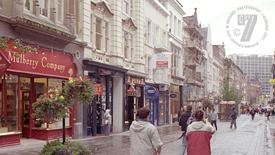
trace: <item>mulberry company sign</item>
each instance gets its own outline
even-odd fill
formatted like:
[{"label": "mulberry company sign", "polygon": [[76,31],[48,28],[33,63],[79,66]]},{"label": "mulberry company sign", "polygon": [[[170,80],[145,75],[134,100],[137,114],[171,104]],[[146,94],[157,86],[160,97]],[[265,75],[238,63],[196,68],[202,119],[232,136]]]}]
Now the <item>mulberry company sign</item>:
[{"label": "mulberry company sign", "polygon": [[239,7],[235,10],[231,12],[227,19],[226,24],[226,31],[228,36],[233,43],[240,47],[244,48],[248,48],[256,46],[263,42],[267,35],[268,29],[268,22],[266,17],[261,10],[253,6],[243,6]]},{"label": "mulberry company sign", "polygon": [[7,61],[11,64],[7,67],[7,71],[14,72],[30,74],[46,76],[49,76],[61,78],[67,78],[76,76],[76,67],[74,63],[73,64],[73,59],[71,55],[65,52],[51,51],[49,49],[43,48],[39,48],[37,52],[33,53],[34,52],[21,53],[23,52],[18,52],[18,50],[14,49],[10,46],[8,46],[8,48],[4,50],[0,50],[1,55],[0,56],[3,55],[7,58]]}]

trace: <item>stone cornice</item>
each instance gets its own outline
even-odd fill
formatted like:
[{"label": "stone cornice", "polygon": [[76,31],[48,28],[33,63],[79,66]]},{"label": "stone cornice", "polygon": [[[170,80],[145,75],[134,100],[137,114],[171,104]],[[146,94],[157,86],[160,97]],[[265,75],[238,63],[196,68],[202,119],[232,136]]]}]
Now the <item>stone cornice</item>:
[{"label": "stone cornice", "polygon": [[109,7],[108,4],[107,5],[105,1],[99,1],[101,2],[98,2],[94,3],[96,2],[91,2],[91,9],[96,9],[101,11],[102,12],[106,12],[109,14],[107,15],[113,16],[114,14]]},{"label": "stone cornice", "polygon": [[155,6],[153,7],[155,7],[160,10],[163,15],[168,16],[169,16],[170,13],[169,12],[158,0],[149,0],[147,1]]},{"label": "stone cornice", "polygon": [[76,39],[76,36],[70,33],[71,32],[66,32],[66,30],[63,31],[58,29],[54,27],[49,26],[43,23],[39,23],[39,22],[22,17],[14,17],[16,18],[11,18],[10,21],[12,27],[19,31],[24,30],[31,31],[40,34],[46,35],[66,42],[70,42]]}]

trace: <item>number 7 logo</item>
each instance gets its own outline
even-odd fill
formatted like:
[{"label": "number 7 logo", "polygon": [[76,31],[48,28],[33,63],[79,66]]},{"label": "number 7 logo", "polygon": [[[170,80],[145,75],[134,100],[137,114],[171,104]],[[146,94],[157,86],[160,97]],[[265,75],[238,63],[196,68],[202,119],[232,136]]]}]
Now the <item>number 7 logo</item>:
[{"label": "number 7 logo", "polygon": [[250,41],[250,39],[254,30],[255,26],[257,22],[257,15],[244,14],[240,14],[239,16],[238,14],[238,25],[245,26],[245,28],[241,37],[240,41],[242,42],[246,42]]}]

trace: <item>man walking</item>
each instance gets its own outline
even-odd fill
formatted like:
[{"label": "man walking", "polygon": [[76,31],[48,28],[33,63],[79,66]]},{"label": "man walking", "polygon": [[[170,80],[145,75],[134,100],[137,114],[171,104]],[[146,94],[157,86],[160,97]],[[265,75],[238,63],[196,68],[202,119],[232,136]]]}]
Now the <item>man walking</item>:
[{"label": "man walking", "polygon": [[184,106],[183,108],[183,112],[179,120],[179,124],[181,127],[182,134],[180,138],[181,140],[181,142],[179,148],[179,155],[184,155],[185,153],[187,143],[186,138],[186,133],[187,127],[191,122],[192,118],[191,120],[192,115],[191,110],[192,112],[192,106],[188,105],[189,106]]},{"label": "man walking", "polygon": [[255,113],[256,113],[254,108],[252,108],[252,111],[251,109],[250,114],[253,121],[255,117]]},{"label": "man walking", "polygon": [[148,121],[148,118],[150,111],[148,108],[145,107],[138,110],[137,115],[138,119],[135,121],[133,121],[130,127],[130,155],[160,155],[161,149],[161,148],[163,144],[160,138],[157,128],[152,124]]},{"label": "man walking", "polygon": [[231,123],[230,128],[232,129],[233,124],[236,130],[237,127],[236,122],[237,117],[237,113],[235,109],[235,107],[233,107],[231,111],[230,118],[231,116]]},{"label": "man walking", "polygon": [[218,130],[217,127],[217,122],[218,116],[217,111],[216,113],[214,107],[213,110],[210,116],[211,121],[211,125],[214,127],[215,125],[216,132]]}]

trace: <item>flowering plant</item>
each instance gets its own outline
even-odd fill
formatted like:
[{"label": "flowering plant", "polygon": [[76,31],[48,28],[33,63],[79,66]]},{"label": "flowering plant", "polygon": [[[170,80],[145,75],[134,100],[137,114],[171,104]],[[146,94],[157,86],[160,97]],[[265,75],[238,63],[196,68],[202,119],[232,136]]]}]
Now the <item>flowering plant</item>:
[{"label": "flowering plant", "polygon": [[33,105],[33,111],[34,111],[33,115],[35,119],[36,120],[42,123],[44,122],[53,123],[60,120],[60,118],[65,117],[67,116],[68,112],[68,106],[63,95],[60,95],[60,94],[57,89],[50,89],[48,93],[48,94],[41,95]]},{"label": "flowering plant", "polygon": [[83,77],[81,76],[77,78],[70,78],[68,82],[65,84],[64,89],[64,96],[67,101],[71,103],[71,100],[74,99],[80,102],[85,103],[90,103],[92,100],[93,96],[92,81],[87,77]]}]

